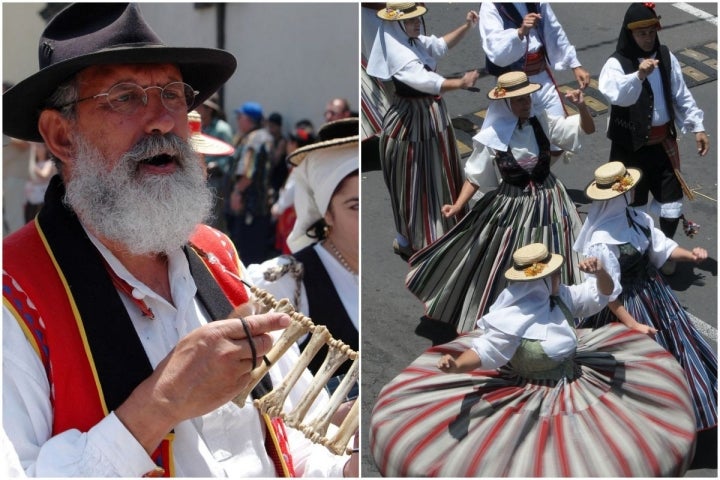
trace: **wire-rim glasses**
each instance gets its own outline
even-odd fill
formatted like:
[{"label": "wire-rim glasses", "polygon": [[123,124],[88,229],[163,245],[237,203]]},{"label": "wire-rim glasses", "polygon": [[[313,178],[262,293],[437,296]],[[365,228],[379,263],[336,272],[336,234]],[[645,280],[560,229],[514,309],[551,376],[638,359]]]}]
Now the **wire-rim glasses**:
[{"label": "wire-rim glasses", "polygon": [[174,112],[188,111],[194,103],[195,96],[200,93],[184,82],[171,82],[164,86],[154,86],[142,87],[134,83],[119,83],[113,86],[106,92],[83,98],[57,107],[59,109],[88,100],[103,97],[111,109],[122,114],[130,115],[134,113],[142,106],[146,106],[148,102],[148,90],[159,89],[161,102],[167,110]]}]

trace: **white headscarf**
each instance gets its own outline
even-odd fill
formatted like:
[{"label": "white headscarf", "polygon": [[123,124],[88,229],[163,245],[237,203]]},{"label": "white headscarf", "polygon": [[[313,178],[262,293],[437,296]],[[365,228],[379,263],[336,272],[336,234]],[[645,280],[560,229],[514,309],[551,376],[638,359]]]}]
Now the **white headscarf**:
[{"label": "white headscarf", "polygon": [[308,228],[324,216],[329,206],[333,192],[346,176],[359,168],[358,155],[358,142],[351,142],[340,145],[318,149],[309,152],[302,163],[293,170],[296,181],[294,205],[296,213],[296,220],[292,231],[288,237],[287,242],[290,250],[294,253],[318,240],[310,237],[306,233]]},{"label": "white headscarf", "polygon": [[644,252],[650,243],[647,237],[639,228],[634,228],[627,218],[631,218],[633,222],[647,229],[652,227],[648,215],[629,206],[630,200],[630,191],[606,201],[593,201],[589,209],[587,217],[573,246],[574,250],[580,253],[587,254],[589,247],[595,244],[617,245],[630,243],[639,251]]},{"label": "white headscarf", "polygon": [[[485,146],[493,149],[497,151],[507,151],[511,137],[517,126],[519,118],[511,111],[509,98],[499,100],[491,100],[480,130],[472,139]],[[535,116],[534,106],[530,116]]]},{"label": "white headscarf", "polygon": [[417,41],[410,43],[408,35],[402,28],[399,21],[388,21],[384,20],[379,27],[369,56],[366,70],[369,75],[384,80],[388,80],[410,63],[418,60],[434,71],[437,65],[437,61],[421,43]]}]

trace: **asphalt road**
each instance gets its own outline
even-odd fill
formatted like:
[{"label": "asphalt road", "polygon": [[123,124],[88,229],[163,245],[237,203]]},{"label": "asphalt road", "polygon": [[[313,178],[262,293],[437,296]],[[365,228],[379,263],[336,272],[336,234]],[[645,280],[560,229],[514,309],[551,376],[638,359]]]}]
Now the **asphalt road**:
[{"label": "asphalt road", "polygon": [[[392,253],[391,242],[395,235],[388,195],[375,159],[372,143],[366,142],[363,150],[362,195],[362,279],[361,292],[362,324],[361,422],[363,450],[361,469],[363,477],[380,476],[367,450],[370,413],[381,388],[433,343],[417,333],[424,306],[404,288],[407,263]],[[662,16],[660,40],[670,48],[684,65],[685,78],[694,97],[705,113],[705,129],[710,134],[711,148],[706,158],[697,156],[693,135],[684,135],[679,141],[684,177],[696,196],[696,200],[686,202],[685,215],[701,226],[699,234],[692,238],[685,237],[679,229],[676,240],[684,247],[702,246],[708,250],[710,258],[702,266],[680,264],[670,283],[683,305],[717,349],[717,232],[717,117],[717,3],[691,4],[710,15],[712,20],[703,19],[669,4],[658,4],[657,11]],[[580,60],[595,80],[608,56],[613,52],[627,4],[597,3],[553,3],[553,9],[578,53]],[[589,103],[595,112],[596,134],[584,138],[584,150],[575,156],[570,164],[557,163],[552,170],[566,185],[583,218],[589,205],[581,193],[595,168],[608,160],[609,142],[604,134],[608,107],[601,94],[591,87],[585,92]],[[477,84],[481,93],[458,91],[446,94],[445,99],[456,126],[461,154],[469,154],[472,134],[482,123],[483,112],[489,101],[486,94],[494,85],[494,77],[482,76]],[[439,64],[438,70],[444,77],[485,66],[478,31],[473,29]],[[469,8],[476,9],[478,4],[431,4],[425,18],[428,32],[440,36],[461,25]],[[558,72],[555,79],[561,87],[572,87],[575,79],[570,72]],[[698,468],[688,471],[686,476],[717,477],[717,469]]]}]

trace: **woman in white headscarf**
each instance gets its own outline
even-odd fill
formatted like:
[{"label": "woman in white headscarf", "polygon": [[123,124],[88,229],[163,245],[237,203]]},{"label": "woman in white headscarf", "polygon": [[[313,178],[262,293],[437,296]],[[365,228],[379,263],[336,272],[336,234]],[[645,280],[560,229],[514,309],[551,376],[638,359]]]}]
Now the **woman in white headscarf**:
[{"label": "woman in white headscarf", "polygon": [[657,228],[649,214],[629,206],[633,201],[634,189],[641,177],[640,170],[624,166],[622,162],[609,162],[595,170],[594,179],[585,190],[587,197],[592,200],[588,215],[574,246],[576,252],[601,258],[619,288],[611,295],[608,306],[596,315],[586,318],[580,323],[580,327],[597,327],[618,321],[635,330],[649,335],[674,356],[684,369],[693,394],[697,431],[706,430],[717,426],[717,358],[713,348],[695,327],[674,293],[658,270],[668,260],[702,263],[707,257],[707,251],[699,246],[689,250],[681,247]]},{"label": "woman in white headscarf", "polygon": [[370,424],[370,450],[381,474],[390,477],[586,477],[681,476],[688,466],[694,449],[694,422],[689,389],[680,365],[670,354],[648,337],[617,323],[595,330],[574,330],[574,317],[588,315],[604,307],[614,283],[596,257],[581,261],[582,270],[596,277],[579,285],[561,285],[559,272],[564,257],[550,253],[544,244],[529,244],[517,250],[505,275],[511,282],[490,309],[477,323],[477,329],[448,343],[428,349],[382,389],[373,408]]},{"label": "woman in white headscarf", "polygon": [[[260,264],[250,265],[248,270],[255,285],[270,292],[276,299],[288,298],[296,310],[310,317],[315,324],[326,326],[334,338],[343,342],[357,352],[359,346],[358,331],[359,311],[359,230],[358,226],[359,210],[358,176],[359,164],[358,147],[359,143],[358,118],[349,118],[324,124],[318,132],[318,141],[294,151],[287,159],[294,165],[293,174],[296,182],[294,203],[297,217],[292,231],[287,240],[292,255],[284,255]],[[325,347],[312,361],[309,367],[315,374],[324,357]],[[302,351],[310,338],[306,336],[298,342]],[[347,372],[349,361],[337,371],[341,374]]]},{"label": "woman in white headscarf", "polygon": [[437,59],[460,41],[467,31],[477,24],[478,16],[473,10],[467,13],[465,23],[453,31],[441,37],[425,35],[421,16],[427,12],[426,7],[412,2],[390,2],[376,14],[383,20],[378,30],[369,56],[366,73],[382,80],[392,80],[396,91],[393,100],[383,119],[380,140],[380,161],[386,185],[389,191],[396,232],[393,247],[395,253],[405,258],[436,240],[456,223],[456,218],[443,216],[441,209],[443,204],[454,201],[462,185],[462,169],[453,128],[441,94],[450,90],[472,87],[480,74],[476,71],[469,71],[461,78],[447,79],[436,73]]},{"label": "woman in white headscarf", "polygon": [[[568,258],[562,272],[562,283],[570,284],[581,281],[577,255],[572,255],[572,244],[582,224],[575,206],[562,183],[550,172],[552,143],[571,153],[579,150],[581,133],[594,133],[594,124],[580,89],[566,93],[566,99],[575,104],[579,114],[566,117],[551,117],[543,111],[535,113],[532,108],[531,94],[540,88],[540,84],[530,83],[525,72],[509,72],[498,77],[496,87],[487,94],[491,101],[480,132],[473,137],[474,149],[465,166],[466,180],[454,204],[443,206],[443,212],[448,218],[461,213],[471,198],[480,190],[484,195],[453,229],[434,243],[411,258],[406,283],[411,292],[425,304],[427,318],[451,324],[460,332],[466,332],[474,328],[477,319],[484,315],[505,286],[502,273],[512,262],[512,252],[520,246],[540,240]],[[499,183],[496,168],[502,178]]]}]

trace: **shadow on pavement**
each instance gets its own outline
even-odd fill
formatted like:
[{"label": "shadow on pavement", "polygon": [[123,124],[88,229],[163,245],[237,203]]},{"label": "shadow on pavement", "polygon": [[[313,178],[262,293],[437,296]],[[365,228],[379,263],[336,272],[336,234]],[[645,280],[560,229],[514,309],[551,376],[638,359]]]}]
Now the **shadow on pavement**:
[{"label": "shadow on pavement", "polygon": [[448,323],[442,322],[424,316],[420,318],[420,324],[416,327],[415,332],[418,336],[431,340],[433,346],[439,345],[450,342],[456,338],[458,334],[454,327]]}]

